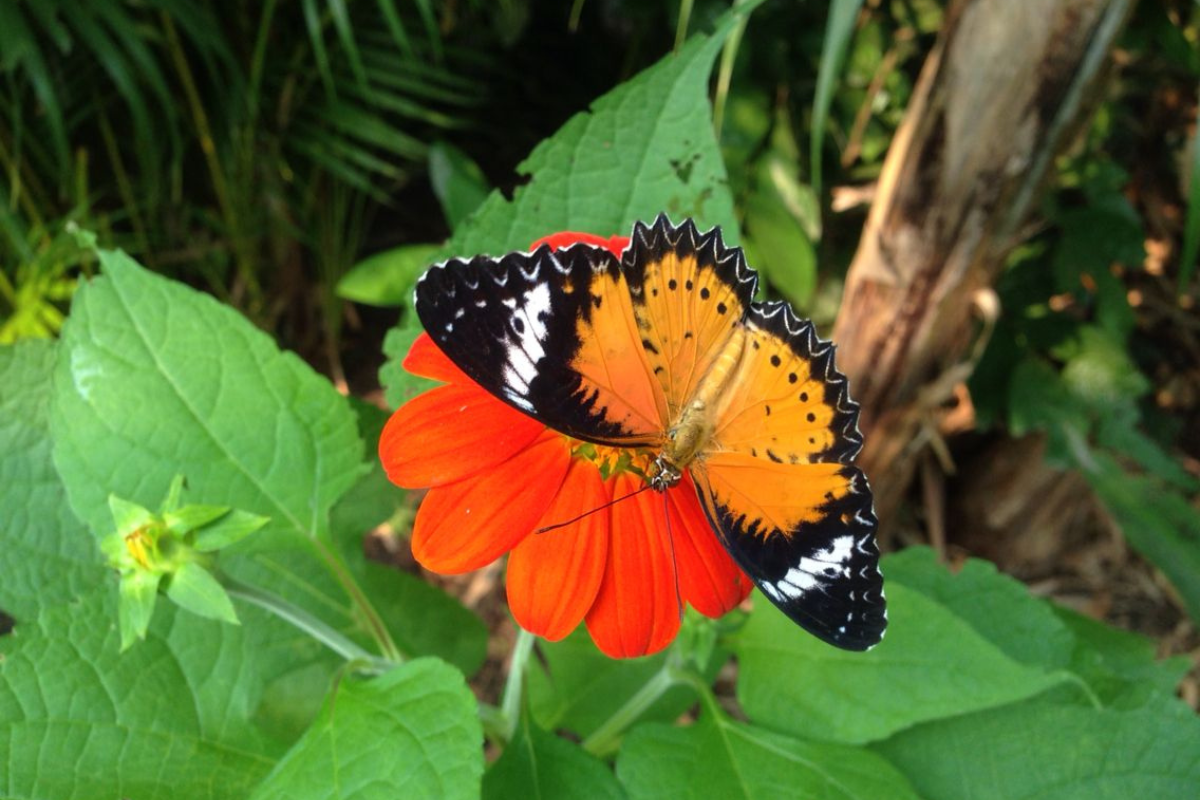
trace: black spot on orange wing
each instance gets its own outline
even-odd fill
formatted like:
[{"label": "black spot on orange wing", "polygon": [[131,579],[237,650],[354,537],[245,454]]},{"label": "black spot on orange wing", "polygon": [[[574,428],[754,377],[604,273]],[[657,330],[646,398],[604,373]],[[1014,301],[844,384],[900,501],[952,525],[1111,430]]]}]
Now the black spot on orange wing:
[{"label": "black spot on orange wing", "polygon": [[685,405],[736,328],[758,285],[756,275],[747,267],[741,249],[725,246],[718,228],[701,233],[690,219],[675,226],[662,214],[651,225],[636,223],[630,243],[622,258],[622,266],[631,288],[635,310],[653,372],[659,376],[671,419]]}]

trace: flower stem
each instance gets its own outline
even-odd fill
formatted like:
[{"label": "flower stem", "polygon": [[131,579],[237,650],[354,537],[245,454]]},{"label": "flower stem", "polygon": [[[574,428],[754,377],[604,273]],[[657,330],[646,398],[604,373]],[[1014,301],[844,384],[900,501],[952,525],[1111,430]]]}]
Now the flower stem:
[{"label": "flower stem", "polygon": [[503,722],[503,734],[505,741],[511,741],[518,723],[527,662],[536,639],[535,635],[519,627],[518,636],[513,650],[500,710]]},{"label": "flower stem", "polygon": [[223,576],[222,581],[229,595],[259,607],[282,619],[326,646],[331,650],[349,661],[363,663],[374,671],[383,672],[397,665],[398,661],[388,658],[381,658],[367,651],[328,624],[301,608],[274,594],[253,586],[242,583],[228,576]]},{"label": "flower stem", "polygon": [[686,681],[679,677],[679,670],[668,661],[654,676],[616,712],[585,739],[582,744],[583,749],[594,755],[601,756],[607,754],[616,748],[617,742],[622,733],[672,686]]},{"label": "flower stem", "polygon": [[329,567],[335,578],[342,586],[366,621],[369,630],[379,647],[382,655],[388,662],[401,663],[405,660],[404,656],[396,645],[380,615],[368,597],[364,594],[338,554],[319,540],[315,540],[318,552]]}]

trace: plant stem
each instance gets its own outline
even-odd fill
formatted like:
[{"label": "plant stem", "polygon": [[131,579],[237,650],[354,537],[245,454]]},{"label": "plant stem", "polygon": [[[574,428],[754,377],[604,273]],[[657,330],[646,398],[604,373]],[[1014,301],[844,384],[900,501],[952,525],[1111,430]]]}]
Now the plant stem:
[{"label": "plant stem", "polygon": [[679,683],[688,682],[679,677],[679,670],[668,661],[645,685],[606,721],[595,730],[582,744],[583,749],[594,755],[600,756],[608,753],[615,749],[618,739],[625,729],[630,725],[669,689]]},{"label": "plant stem", "polygon": [[380,615],[370,600],[363,592],[339,556],[320,541],[315,540],[317,551],[328,566],[338,582],[345,590],[365,620],[372,636],[378,645],[383,656],[387,661],[398,664],[404,661],[404,656],[396,645]]},{"label": "plant stem", "polygon": [[367,651],[328,624],[301,608],[274,594],[253,586],[242,583],[228,576],[222,576],[222,581],[229,595],[262,608],[297,628],[323,644],[331,650],[349,661],[363,662],[379,672],[390,669],[400,663],[389,658],[381,658]]},{"label": "plant stem", "polygon": [[536,639],[535,635],[521,628],[513,650],[500,710],[503,721],[503,734],[506,742],[512,739],[518,723],[527,662]]}]

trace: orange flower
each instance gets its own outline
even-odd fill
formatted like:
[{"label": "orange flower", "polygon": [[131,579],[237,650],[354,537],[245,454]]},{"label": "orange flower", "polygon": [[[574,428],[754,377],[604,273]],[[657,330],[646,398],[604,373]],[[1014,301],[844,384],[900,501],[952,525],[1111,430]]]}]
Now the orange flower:
[{"label": "orange flower", "polygon": [[[394,413],[381,434],[379,454],[390,481],[405,488],[430,488],[418,511],[412,537],[413,556],[426,568],[443,574],[476,570],[509,552],[506,585],[511,611],[522,628],[554,642],[564,637],[584,619],[596,646],[611,657],[634,657],[658,652],[673,640],[680,626],[682,600],[710,618],[722,615],[744,600],[753,585],[724,549],[706,519],[690,477],[662,493],[647,491],[605,506],[643,487],[652,454],[588,444],[551,430],[489,394],[452,363],[424,333],[414,343],[403,363],[408,372],[446,383],[411,400]],[[580,241],[609,249],[619,256],[630,240],[562,232],[533,243],[531,250],[545,242],[558,250]],[[568,523],[538,534],[537,528]]]}]

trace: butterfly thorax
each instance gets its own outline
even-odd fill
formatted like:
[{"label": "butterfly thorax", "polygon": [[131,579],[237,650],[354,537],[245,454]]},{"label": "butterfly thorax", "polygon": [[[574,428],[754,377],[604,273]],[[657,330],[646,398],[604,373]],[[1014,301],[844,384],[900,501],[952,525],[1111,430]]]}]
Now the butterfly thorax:
[{"label": "butterfly thorax", "polygon": [[655,460],[658,470],[650,481],[652,488],[662,491],[678,483],[684,470],[711,444],[715,430],[717,403],[735,373],[743,352],[746,340],[745,327],[737,326],[710,368],[698,384],[694,393],[668,430],[667,442]]}]

